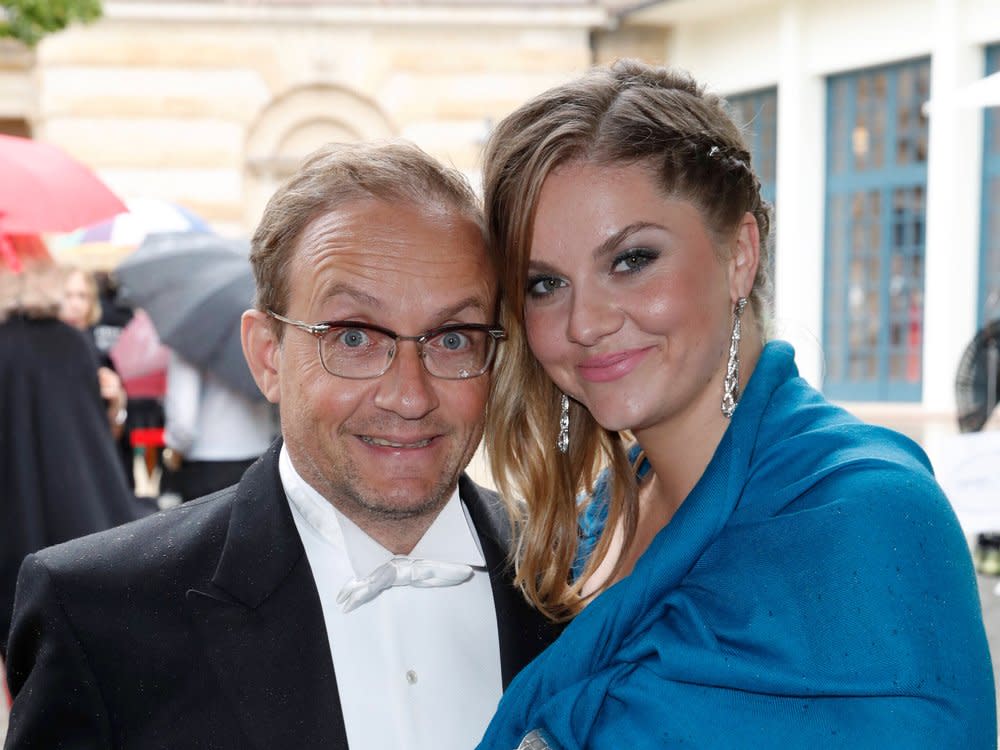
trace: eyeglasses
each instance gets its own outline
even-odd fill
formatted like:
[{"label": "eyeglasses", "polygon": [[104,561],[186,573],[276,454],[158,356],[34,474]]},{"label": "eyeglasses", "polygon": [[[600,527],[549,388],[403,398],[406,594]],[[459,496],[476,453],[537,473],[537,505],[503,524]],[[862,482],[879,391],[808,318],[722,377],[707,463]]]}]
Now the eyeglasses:
[{"label": "eyeglasses", "polygon": [[497,342],[506,338],[506,333],[501,327],[478,324],[454,324],[442,326],[416,336],[403,336],[387,328],[371,324],[352,321],[330,321],[312,324],[287,318],[268,309],[267,314],[277,320],[309,333],[316,338],[319,357],[325,370],[332,375],[349,379],[369,379],[379,377],[388,370],[395,356],[400,341],[412,341],[416,343],[419,356],[427,372],[437,378],[455,380],[474,378],[483,374],[489,369],[496,352]]}]

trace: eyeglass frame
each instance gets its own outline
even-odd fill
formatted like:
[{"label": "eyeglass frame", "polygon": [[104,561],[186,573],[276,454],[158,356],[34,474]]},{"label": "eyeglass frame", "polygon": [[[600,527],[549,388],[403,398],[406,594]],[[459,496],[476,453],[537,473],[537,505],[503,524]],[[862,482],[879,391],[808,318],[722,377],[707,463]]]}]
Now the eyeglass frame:
[{"label": "eyeglass frame", "polygon": [[[324,321],[312,324],[286,317],[267,308],[266,313],[275,320],[290,325],[315,337],[317,341],[317,355],[323,367],[331,376],[354,380],[371,380],[382,376],[389,370],[396,357],[399,341],[413,341],[417,346],[418,356],[425,371],[433,377],[443,380],[457,381],[474,379],[483,375],[489,371],[495,360],[498,344],[507,338],[507,333],[503,328],[497,325],[467,323],[449,324],[435,328],[418,335],[411,336],[401,335],[391,329],[379,325],[350,320]],[[331,372],[322,353],[323,337],[335,328],[359,328],[380,333],[393,339],[394,343],[383,369],[376,374],[361,376],[343,375]],[[470,329],[484,332],[490,335],[488,342],[491,346],[483,368],[478,372],[462,377],[452,377],[437,375],[428,368],[423,349],[424,345],[430,338],[452,331],[461,331]]]}]

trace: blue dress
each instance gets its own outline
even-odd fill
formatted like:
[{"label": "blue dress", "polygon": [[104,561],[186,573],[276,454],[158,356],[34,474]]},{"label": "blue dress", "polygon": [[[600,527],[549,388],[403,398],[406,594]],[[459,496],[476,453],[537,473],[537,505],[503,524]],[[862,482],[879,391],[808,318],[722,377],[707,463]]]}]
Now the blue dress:
[{"label": "blue dress", "polygon": [[[628,577],[606,590],[569,624],[562,636],[519,675],[505,694],[480,746],[484,750],[513,750],[529,730],[543,728],[562,750],[585,748],[892,748],[995,748],[997,740],[994,684],[975,578],[965,537],[919,446],[900,434],[862,423],[827,401],[798,376],[791,346],[774,341],[765,348],[729,426],[707,469],[668,525],[660,531]],[[589,545],[603,526],[605,499],[597,492],[587,515]]]}]

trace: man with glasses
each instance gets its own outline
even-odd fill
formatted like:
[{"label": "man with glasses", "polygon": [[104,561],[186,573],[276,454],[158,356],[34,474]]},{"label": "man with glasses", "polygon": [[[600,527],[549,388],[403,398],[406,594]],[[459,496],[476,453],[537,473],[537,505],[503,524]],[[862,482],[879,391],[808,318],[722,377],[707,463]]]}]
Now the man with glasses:
[{"label": "man with glasses", "polygon": [[510,679],[556,635],[511,585],[506,526],[497,498],[462,474],[481,437],[492,363],[505,335],[497,323],[497,277],[486,248],[479,205],[464,180],[410,145],[395,143],[321,148],[270,200],[251,244],[258,299],[241,323],[244,352],[261,392],[280,409],[282,437],[245,475],[238,485],[132,525],[30,556],[22,568],[8,670],[15,698],[7,747],[347,748],[354,750],[465,750],[477,743]]}]

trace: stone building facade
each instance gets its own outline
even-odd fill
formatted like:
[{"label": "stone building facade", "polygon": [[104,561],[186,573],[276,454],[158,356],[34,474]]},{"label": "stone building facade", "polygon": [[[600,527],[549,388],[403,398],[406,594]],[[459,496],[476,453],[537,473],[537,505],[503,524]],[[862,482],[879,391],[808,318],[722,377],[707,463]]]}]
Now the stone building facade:
[{"label": "stone building facade", "polygon": [[[325,141],[404,137],[464,171],[477,183],[481,146],[493,122],[529,96],[586,68],[596,57],[597,34],[605,34],[603,46],[642,44],[650,33],[622,32],[621,40],[613,40],[614,8],[590,0],[423,2],[220,2],[213,0],[108,0],[102,20],[47,37],[33,52],[14,42],[0,43],[0,131],[21,133],[58,144],[92,167],[123,197],[153,196],[178,202],[199,213],[223,233],[247,233],[253,228],[269,195],[305,154]],[[647,52],[658,53],[662,44],[646,45]]]}]

